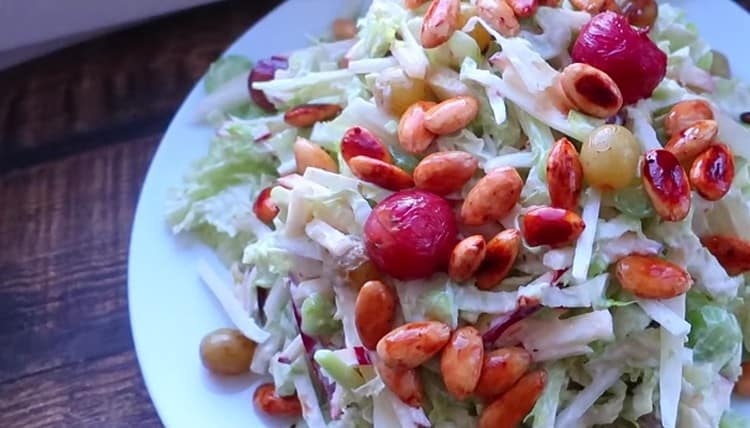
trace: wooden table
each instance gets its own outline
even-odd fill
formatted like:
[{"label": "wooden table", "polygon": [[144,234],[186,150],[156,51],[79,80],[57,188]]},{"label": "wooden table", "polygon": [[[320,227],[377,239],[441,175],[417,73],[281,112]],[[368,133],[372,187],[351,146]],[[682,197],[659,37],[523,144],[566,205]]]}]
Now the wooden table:
[{"label": "wooden table", "polygon": [[0,427],[90,427],[161,426],[147,394],[135,359],[127,312],[126,272],[128,241],[137,198],[148,164],[172,115],[194,83],[223,49],[279,0],[226,2],[181,13],[79,45],[0,73]]}]

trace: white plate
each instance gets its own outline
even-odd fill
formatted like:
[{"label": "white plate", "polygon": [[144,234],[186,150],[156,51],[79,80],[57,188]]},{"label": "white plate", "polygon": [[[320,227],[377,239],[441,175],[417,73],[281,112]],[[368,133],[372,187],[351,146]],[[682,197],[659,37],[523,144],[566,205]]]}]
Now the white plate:
[{"label": "white plate", "polygon": [[[200,257],[211,256],[210,251],[189,237],[174,238],[164,220],[164,202],[168,189],[178,185],[192,161],[206,153],[212,130],[194,124],[192,120],[197,103],[204,94],[200,81],[181,107],[170,126],[154,158],[146,178],[136,213],[131,240],[129,267],[129,300],[132,329],[139,362],[151,397],[164,424],[169,427],[253,427],[271,423],[256,413],[252,404],[252,378],[248,377],[218,380],[208,375],[201,365],[198,355],[198,344],[205,333],[230,324],[213,297],[195,276],[196,260]],[[253,58],[260,58],[308,45],[307,35],[323,33],[333,19],[342,13],[348,0],[290,0],[268,15],[230,47],[228,53],[240,53]],[[685,8],[706,39],[731,58],[733,69],[746,80],[750,80],[750,59],[746,53],[744,40],[750,40],[750,16],[728,0],[715,0],[708,9],[704,0],[678,0],[674,3]],[[750,416],[750,404],[741,404],[742,411]]]}]

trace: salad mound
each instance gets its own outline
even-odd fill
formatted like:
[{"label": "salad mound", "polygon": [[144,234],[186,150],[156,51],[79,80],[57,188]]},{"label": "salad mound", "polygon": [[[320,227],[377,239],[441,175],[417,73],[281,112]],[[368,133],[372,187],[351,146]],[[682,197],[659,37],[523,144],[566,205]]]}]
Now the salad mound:
[{"label": "salad mound", "polygon": [[680,10],[668,4],[637,0],[375,0],[357,22],[341,18],[333,24],[334,34],[298,51],[253,62],[230,54],[213,64],[204,81],[206,95],[197,112],[198,119],[217,128],[209,149],[168,197],[167,218],[175,233],[194,233],[215,250],[227,269],[200,261],[198,273],[225,309],[234,327],[209,333],[200,345],[202,362],[211,372],[230,375],[252,372],[270,379],[254,391],[254,404],[264,413],[308,427],[667,427],[742,427],[749,422],[729,409],[733,389],[750,396],[750,378],[741,375],[750,345],[750,123],[750,87],[732,78],[725,58],[706,44]]}]

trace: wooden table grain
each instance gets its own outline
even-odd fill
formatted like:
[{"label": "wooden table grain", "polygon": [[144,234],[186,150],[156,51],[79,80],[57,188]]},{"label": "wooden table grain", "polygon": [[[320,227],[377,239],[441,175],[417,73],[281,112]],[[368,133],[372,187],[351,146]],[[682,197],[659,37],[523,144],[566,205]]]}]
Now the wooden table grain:
[{"label": "wooden table grain", "polygon": [[[149,427],[161,425],[145,389],[134,354],[127,312],[126,271],[129,236],[137,198],[148,164],[172,115],[197,79],[232,40],[281,1],[231,1],[191,10],[72,47],[0,73],[0,351],[0,427]],[[750,9],[750,0],[738,2]]]}]

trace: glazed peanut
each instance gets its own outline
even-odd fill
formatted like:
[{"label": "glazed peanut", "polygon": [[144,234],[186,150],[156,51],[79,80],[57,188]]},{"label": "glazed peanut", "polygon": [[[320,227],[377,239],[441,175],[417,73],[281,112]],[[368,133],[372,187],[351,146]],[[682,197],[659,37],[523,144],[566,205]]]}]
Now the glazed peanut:
[{"label": "glazed peanut", "polygon": [[337,40],[341,40],[350,39],[355,37],[357,33],[356,23],[350,19],[339,18],[333,21],[333,28],[334,38]]},{"label": "glazed peanut", "polygon": [[420,189],[426,190],[439,195],[446,195],[455,192],[460,191],[463,187],[471,178],[477,170],[478,164],[477,160],[470,153],[459,151],[447,151],[433,153],[422,159],[414,170],[414,178],[415,186]]},{"label": "glazed peanut", "polygon": [[746,362],[742,364],[742,373],[740,377],[735,384],[734,391],[737,394],[746,397],[750,397],[750,363]]},{"label": "glazed peanut", "polygon": [[267,187],[260,192],[253,205],[253,211],[258,219],[265,223],[270,224],[279,212],[279,208],[270,198],[272,187]]},{"label": "glazed peanut", "polygon": [[372,133],[364,127],[354,126],[345,132],[341,142],[341,154],[345,161],[349,162],[352,157],[359,156],[365,156],[380,160],[387,163],[393,163],[392,158],[388,150],[382,142]]},{"label": "glazed peanut", "polygon": [[431,4],[424,16],[421,32],[421,41],[424,48],[430,49],[441,45],[447,41],[458,28],[460,9],[460,0],[432,0]]},{"label": "glazed peanut", "polygon": [[408,405],[414,407],[421,407],[423,399],[423,390],[419,374],[416,369],[403,369],[390,367],[382,362],[381,360],[377,360],[375,364],[377,371],[386,387],[390,390],[402,401]]},{"label": "glazed peanut", "polygon": [[718,133],[718,124],[713,120],[701,120],[672,136],[664,147],[675,155],[682,165],[688,165],[701,153],[709,147]]},{"label": "glazed peanut", "polygon": [[474,394],[486,401],[490,401],[499,396],[511,388],[527,371],[531,363],[531,355],[524,349],[520,347],[508,347],[494,350],[490,352],[485,352],[481,373]]},{"label": "glazed peanut", "polygon": [[714,115],[710,106],[706,101],[700,100],[690,100],[677,103],[670,111],[664,119],[664,126],[666,134],[671,136],[680,132],[694,125],[698,122],[704,120],[714,120]]},{"label": "glazed peanut", "polygon": [[398,129],[398,138],[400,146],[406,151],[413,154],[418,154],[424,152],[432,143],[437,137],[437,135],[428,130],[425,126],[425,115],[428,110],[437,104],[436,103],[427,101],[420,101],[408,107],[400,119]]},{"label": "glazed peanut", "polygon": [[565,95],[574,105],[577,109],[589,115],[601,118],[607,118],[613,116],[622,108],[623,100],[619,87],[607,74],[589,65],[581,63],[573,63],[564,68],[560,76],[560,85]]},{"label": "glazed peanut", "polygon": [[485,257],[486,249],[486,242],[482,235],[475,235],[464,239],[455,246],[451,254],[448,271],[449,277],[456,282],[464,282],[473,276],[481,264]]},{"label": "glazed peanut", "polygon": [[741,239],[736,237],[724,235],[713,235],[700,238],[703,244],[716,258],[729,274],[733,276],[750,271],[750,242]]},{"label": "glazed peanut", "polygon": [[385,162],[365,156],[355,156],[349,160],[348,165],[354,175],[364,181],[372,183],[386,189],[395,191],[407,189],[413,187],[414,183],[412,177],[405,171],[395,166]]},{"label": "glazed peanut", "polygon": [[580,159],[575,147],[567,138],[560,138],[553,146],[550,152],[547,163],[547,178],[550,197],[552,206],[569,210],[576,210],[583,185],[583,171]]},{"label": "glazed peanut", "polygon": [[482,290],[490,290],[500,283],[508,274],[512,268],[515,262],[521,247],[521,235],[519,231],[515,229],[506,229],[495,236],[489,241],[487,245],[485,258],[476,275],[476,287]]},{"label": "glazed peanut", "polygon": [[491,171],[481,179],[477,183],[468,194],[463,203],[461,210],[461,219],[467,225],[480,225],[501,219],[511,211],[520,198],[523,182],[517,171],[510,167],[503,167]]},{"label": "glazed peanut", "polygon": [[688,272],[677,265],[654,256],[631,255],[621,259],[617,263],[615,269],[616,275],[622,287],[626,290],[641,298],[658,299],[666,299],[678,296],[687,292],[692,284],[692,280]]},{"label": "glazed peanut", "polygon": [[302,407],[296,395],[287,397],[277,396],[274,385],[269,382],[258,387],[255,392],[253,400],[256,407],[265,413],[272,416],[279,416],[298,417],[302,415]]},{"label": "glazed peanut", "polygon": [[378,355],[387,366],[402,368],[416,368],[440,352],[450,339],[450,328],[445,324],[434,321],[408,323],[396,328],[384,336],[378,343],[376,348]]},{"label": "glazed peanut", "polygon": [[555,7],[559,7],[562,1],[563,0],[540,0],[540,2],[539,2],[541,6]]},{"label": "glazed peanut", "polygon": [[369,281],[363,285],[358,294],[355,304],[355,324],[359,336],[364,346],[371,350],[375,349],[379,340],[391,330],[396,311],[396,304],[397,298],[393,289],[389,286],[378,280]]},{"label": "glazed peanut", "polygon": [[645,189],[657,214],[666,221],[681,221],[688,215],[691,205],[690,187],[686,173],[675,156],[667,150],[658,149],[645,153],[641,168],[641,173]]},{"label": "glazed peanut", "polygon": [[539,0],[506,0],[506,1],[513,11],[516,16],[520,18],[526,18],[534,15],[539,5]]},{"label": "glazed peanut", "polygon": [[323,149],[319,146],[302,137],[298,137],[294,144],[293,149],[298,173],[303,174],[308,167],[313,167],[332,172],[338,172],[338,166],[332,157]]},{"label": "glazed peanut", "polygon": [[478,426],[480,428],[515,428],[521,423],[527,414],[531,411],[542,392],[547,381],[546,371],[535,371],[524,376],[509,390],[486,407],[481,414]]},{"label": "glazed peanut", "polygon": [[427,1],[428,0],[404,0],[404,3],[407,9],[415,9],[419,7]]},{"label": "glazed peanut", "polygon": [[532,247],[546,245],[553,247],[560,247],[569,245],[576,241],[583,231],[585,227],[583,220],[578,214],[572,211],[550,207],[540,207],[530,210],[522,219],[523,228],[522,232],[527,244]]},{"label": "glazed peanut", "polygon": [[717,201],[723,198],[729,191],[733,182],[735,173],[735,165],[733,153],[725,144],[714,144],[698,156],[693,163],[689,176],[692,187],[705,199],[711,201]]},{"label": "glazed peanut", "polygon": [[465,326],[454,331],[448,343],[443,350],[440,363],[441,372],[446,388],[456,399],[461,400],[470,397],[478,382],[484,357],[484,347],[481,335],[475,327]]},{"label": "glazed peanut", "polygon": [[494,29],[506,37],[512,37],[517,35],[520,31],[520,24],[511,6],[504,0],[477,0],[476,5],[478,15],[483,19]]},{"label": "glazed peanut", "polygon": [[549,98],[553,103],[554,106],[561,112],[567,115],[569,111],[575,109],[576,107],[572,101],[568,98],[563,89],[561,79],[559,75],[550,87],[546,91]]},{"label": "glazed peanut", "polygon": [[327,121],[339,115],[342,109],[338,104],[303,104],[290,109],[284,114],[284,119],[287,124],[297,127],[309,127],[320,121]]},{"label": "glazed peanut", "polygon": [[426,129],[435,134],[440,135],[450,134],[461,130],[470,124],[477,116],[479,109],[479,103],[474,97],[468,96],[459,96],[445,100],[426,111],[424,117],[424,125]]},{"label": "glazed peanut", "polygon": [[603,8],[605,4],[605,0],[570,0],[570,2],[576,9],[580,10],[585,11],[593,15],[600,12]]}]

